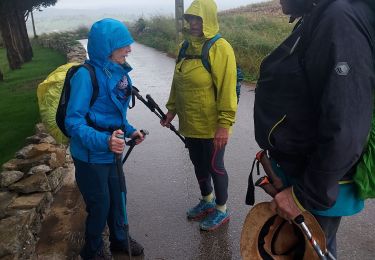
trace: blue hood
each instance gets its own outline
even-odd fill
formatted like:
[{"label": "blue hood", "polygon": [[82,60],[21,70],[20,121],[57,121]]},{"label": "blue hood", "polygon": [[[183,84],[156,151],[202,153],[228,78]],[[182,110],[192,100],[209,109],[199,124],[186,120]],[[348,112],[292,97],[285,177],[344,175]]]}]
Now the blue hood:
[{"label": "blue hood", "polygon": [[102,66],[108,62],[110,56],[114,50],[127,46],[133,43],[134,41],[130,33],[125,25],[121,22],[117,20],[109,18],[107,18],[97,22],[93,24],[89,33],[88,44],[88,52],[90,60],[95,63]]}]

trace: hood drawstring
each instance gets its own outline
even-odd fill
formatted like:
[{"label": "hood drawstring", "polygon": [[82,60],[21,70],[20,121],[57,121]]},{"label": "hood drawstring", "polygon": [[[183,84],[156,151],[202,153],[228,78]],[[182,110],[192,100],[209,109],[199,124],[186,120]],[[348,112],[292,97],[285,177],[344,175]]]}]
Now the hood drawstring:
[{"label": "hood drawstring", "polygon": [[109,77],[107,78],[112,78],[112,75],[110,71],[105,67],[103,69],[104,73]]}]

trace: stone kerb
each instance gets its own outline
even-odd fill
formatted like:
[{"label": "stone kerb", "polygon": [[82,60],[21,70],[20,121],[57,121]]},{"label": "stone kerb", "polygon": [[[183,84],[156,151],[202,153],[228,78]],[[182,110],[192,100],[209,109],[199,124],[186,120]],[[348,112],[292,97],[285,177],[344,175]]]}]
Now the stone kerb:
[{"label": "stone kerb", "polygon": [[44,126],[41,124],[36,124],[36,134],[26,139],[27,145],[15,154],[14,158],[3,164],[0,175],[0,259],[28,259],[34,252],[42,219],[46,215],[53,200],[53,196],[62,186],[64,179],[73,169],[71,157],[67,152],[67,146],[57,144],[51,135],[46,133]]}]

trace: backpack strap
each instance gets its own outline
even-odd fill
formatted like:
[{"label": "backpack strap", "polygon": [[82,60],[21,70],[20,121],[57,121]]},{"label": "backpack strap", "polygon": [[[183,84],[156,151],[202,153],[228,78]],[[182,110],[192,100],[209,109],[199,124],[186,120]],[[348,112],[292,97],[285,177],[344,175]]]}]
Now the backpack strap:
[{"label": "backpack strap", "polygon": [[[92,65],[88,63],[84,63],[84,64],[77,66],[79,67],[83,67],[89,71],[90,77],[92,83],[93,89],[93,93],[90,102],[90,107],[94,104],[98,96],[99,92],[99,87],[95,71],[95,69]],[[111,132],[115,131],[118,128],[105,128],[98,126],[92,121],[88,115],[87,113],[85,117],[88,124],[89,125],[95,129],[102,132],[106,131]]]},{"label": "backpack strap", "polygon": [[98,82],[96,76],[95,70],[93,66],[94,65],[92,65],[88,63],[84,63],[84,64],[80,65],[85,68],[89,71],[92,84],[93,88],[93,93],[90,102],[90,107],[93,105],[97,98],[99,93],[99,89]]},{"label": "backpack strap", "polygon": [[179,51],[178,57],[177,58],[176,63],[179,63],[182,59],[186,57],[186,51],[189,45],[189,42],[187,40],[183,40],[185,41],[183,42],[181,47]]},{"label": "backpack strap", "polygon": [[218,39],[222,38],[221,34],[217,34],[212,38],[210,39],[205,42],[202,48],[202,53],[201,57],[202,63],[206,70],[210,73],[211,73],[211,66],[209,62],[209,51],[210,49],[213,45]]}]

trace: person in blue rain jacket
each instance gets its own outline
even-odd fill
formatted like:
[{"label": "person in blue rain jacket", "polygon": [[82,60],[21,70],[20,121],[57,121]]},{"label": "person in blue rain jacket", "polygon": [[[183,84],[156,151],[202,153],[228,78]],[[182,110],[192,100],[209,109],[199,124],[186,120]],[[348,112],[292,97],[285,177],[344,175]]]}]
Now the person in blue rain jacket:
[{"label": "person in blue rain jacket", "polygon": [[88,43],[88,50],[89,58],[86,62],[94,67],[99,87],[98,97],[91,107],[90,102],[93,92],[93,88],[89,72],[84,66],[78,70],[71,79],[71,94],[67,109],[67,115],[65,121],[66,128],[70,136],[70,148],[76,170],[75,175],[78,187],[85,201],[87,213],[85,235],[85,243],[80,254],[83,259],[108,259],[103,246],[102,233],[107,223],[110,231],[110,247],[112,251],[122,251],[128,253],[128,243],[130,243],[132,255],[142,255],[143,247],[130,237],[129,242],[124,225],[124,212],[122,208],[121,195],[115,160],[117,154],[122,154],[125,144],[124,139],[115,137],[122,134],[128,137],[137,138],[137,144],[143,141],[143,134],[127,122],[127,110],[131,97],[132,83],[128,73],[132,70],[125,59],[131,51],[131,45],[134,41],[126,26],[122,23],[113,19],[103,19],[93,24],[89,34]]}]

